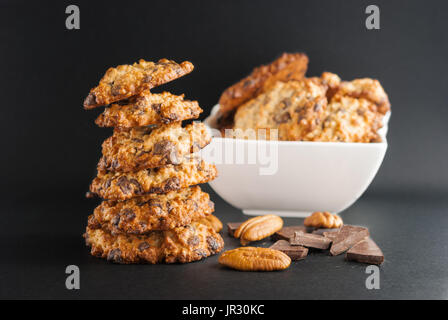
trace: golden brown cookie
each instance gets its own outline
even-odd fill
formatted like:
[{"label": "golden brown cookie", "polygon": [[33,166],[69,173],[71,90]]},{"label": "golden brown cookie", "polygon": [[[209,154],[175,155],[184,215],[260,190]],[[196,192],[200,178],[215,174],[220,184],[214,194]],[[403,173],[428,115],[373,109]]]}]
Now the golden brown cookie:
[{"label": "golden brown cookie", "polygon": [[310,141],[338,142],[358,142],[362,143],[379,142],[381,139],[377,131],[382,127],[383,115],[376,111],[376,105],[366,99],[343,96],[336,94],[328,105],[320,126],[313,131],[309,138]]},{"label": "golden brown cookie", "polygon": [[235,117],[234,130],[236,128],[235,137],[242,138],[255,138],[247,135],[248,129],[260,130],[258,129],[278,129],[278,140],[308,140],[308,135],[319,126],[326,108],[327,103],[326,96],[326,87],[310,79],[305,79],[300,81],[278,82],[269,90],[255,98],[238,108]]},{"label": "golden brown cookie", "polygon": [[345,81],[341,82],[335,95],[352,97],[359,99],[364,99],[372,103],[376,106],[376,111],[384,115],[390,110],[390,103],[387,95],[378,80],[367,78],[361,79],[356,79],[352,81]]},{"label": "golden brown cookie", "polygon": [[187,156],[198,151],[211,142],[211,136],[203,123],[194,122],[182,128],[180,121],[171,124],[154,127],[140,127],[129,129],[115,129],[114,134],[103,142],[102,149],[103,155],[98,164],[98,171],[104,172],[105,171],[129,172],[158,167],[170,164],[179,164]]},{"label": "golden brown cookie", "polygon": [[105,173],[99,172],[97,177],[95,178],[90,186],[90,192],[99,196],[104,199],[117,200],[126,200],[131,198],[149,193],[165,193],[198,184],[205,183],[214,179],[217,175],[217,171],[215,166],[195,157],[178,165],[167,165],[163,167],[142,170],[135,172],[126,173],[112,172]]},{"label": "golden brown cookie", "polygon": [[221,251],[224,245],[223,238],[211,228],[198,222],[194,222],[188,225],[165,231],[153,231],[144,235],[122,235],[124,234],[113,235],[105,230],[88,226],[84,235],[87,245],[91,247],[91,255],[104,258],[111,262],[124,264],[139,263],[146,263],[153,264],[165,262],[166,263],[185,263],[200,260],[206,257],[217,253]]},{"label": "golden brown cookie", "polygon": [[103,77],[100,81],[98,86],[92,89],[84,102],[84,109],[90,109],[109,104],[113,102],[129,98],[145,90],[150,89],[178,78],[191,72],[194,68],[191,62],[186,61],[179,64],[174,61],[166,59],[162,59],[157,62],[148,62],[142,59],[132,65],[121,65],[114,68],[109,68]]},{"label": "golden brown cookie", "polygon": [[207,193],[201,191],[199,185],[163,194],[151,194],[138,197],[123,201],[107,200],[102,202],[94,211],[94,213],[89,220],[89,226],[99,223],[105,229],[114,234],[122,233],[135,234],[142,234],[154,230],[166,230],[189,224],[193,221],[207,218],[214,210],[214,205]]},{"label": "golden brown cookie", "polygon": [[225,90],[222,94],[219,101],[220,109],[224,114],[234,109],[248,101],[256,97],[256,96],[272,87],[278,81],[302,80],[306,72],[308,63],[308,57],[302,53],[293,53],[295,54],[285,53],[270,64],[255,68],[251,74]]},{"label": "golden brown cookie", "polygon": [[177,96],[168,92],[158,93],[151,93],[148,89],[126,100],[119,101],[106,108],[103,113],[99,115],[95,122],[99,127],[112,127],[127,128],[157,124],[166,124],[179,121],[198,118],[202,111],[197,101],[184,100],[184,95]]},{"label": "golden brown cookie", "polygon": [[333,96],[338,89],[341,82],[341,80],[339,76],[333,73],[327,72],[323,72],[321,76],[322,77],[316,77],[308,78],[322,85],[326,88],[326,92],[327,100],[330,101]]}]

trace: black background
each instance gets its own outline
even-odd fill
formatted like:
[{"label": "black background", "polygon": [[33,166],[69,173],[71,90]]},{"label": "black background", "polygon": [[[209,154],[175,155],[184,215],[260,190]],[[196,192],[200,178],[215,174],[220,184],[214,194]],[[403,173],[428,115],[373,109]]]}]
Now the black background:
[{"label": "black background", "polygon": [[[392,116],[388,135],[389,149],[378,175],[358,205],[375,214],[370,206],[379,198],[385,219],[394,219],[383,223],[400,225],[399,217],[414,226],[413,232],[422,233],[418,226],[426,224],[422,214],[432,220],[432,227],[445,220],[448,173],[446,169],[448,153],[447,58],[448,54],[447,1],[361,1],[357,0],[329,1],[127,1],[36,1],[0,1],[0,88],[2,95],[0,124],[2,147],[0,162],[2,213],[2,281],[2,297],[60,297],[62,289],[43,276],[51,274],[44,266],[67,265],[66,254],[93,264],[79,244],[86,217],[96,203],[83,197],[94,174],[102,142],[112,130],[96,128],[94,120],[101,110],[83,111],[82,101],[108,67],[133,62],[139,59],[154,60],[165,57],[178,61],[189,60],[195,64],[194,73],[157,89],[186,94],[187,99],[198,100],[206,116],[225,88],[251,71],[253,67],[271,61],[283,52],[306,52],[310,59],[308,75],[313,76],[331,70],[347,80],[360,77],[378,78],[389,95],[392,105]],[[364,9],[370,4],[379,5],[381,12],[381,30],[366,30]],[[79,5],[81,12],[81,30],[65,29],[65,7],[70,4]],[[240,214],[213,194],[212,198],[217,202],[217,215],[225,221]],[[431,243],[446,254],[446,246],[441,244],[443,238],[431,239]],[[393,230],[387,229],[383,242],[394,241]],[[353,219],[352,223],[376,223],[372,216],[365,221]],[[103,288],[88,297],[98,297],[110,290]],[[299,297],[329,297],[324,294],[310,293]],[[155,293],[146,297],[170,298],[168,293],[159,295]],[[30,260],[44,269],[31,269]],[[398,290],[385,297],[401,297]],[[172,297],[189,297],[179,292]],[[349,294],[339,297],[357,298]],[[394,251],[406,250],[404,245]]]}]

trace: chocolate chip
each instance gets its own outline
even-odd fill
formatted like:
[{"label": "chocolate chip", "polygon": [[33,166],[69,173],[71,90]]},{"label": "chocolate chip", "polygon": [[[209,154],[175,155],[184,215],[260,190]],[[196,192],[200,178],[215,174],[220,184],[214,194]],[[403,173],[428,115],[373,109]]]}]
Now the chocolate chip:
[{"label": "chocolate chip", "polygon": [[194,235],[190,237],[187,241],[188,245],[192,247],[195,247],[199,244],[200,240],[198,236]]},{"label": "chocolate chip", "polygon": [[121,263],[123,262],[121,250],[117,248],[118,249],[115,249],[111,250],[107,256],[107,260],[113,262],[117,263]]},{"label": "chocolate chip", "polygon": [[177,150],[176,146],[170,141],[165,140],[158,142],[154,145],[153,152],[156,155],[160,155],[165,158],[168,162],[172,164],[176,164],[180,162],[179,161],[177,155]]},{"label": "chocolate chip", "polygon": [[106,180],[106,181],[103,186],[104,189],[108,189],[110,187],[111,183],[111,179],[110,179]]},{"label": "chocolate chip", "polygon": [[142,194],[143,193],[143,189],[140,184],[136,179],[132,178],[129,181],[130,183],[134,185],[136,190],[134,191],[138,194]]},{"label": "chocolate chip", "polygon": [[151,189],[147,192],[150,193],[157,193],[159,194],[164,192],[164,189],[159,187],[152,187],[154,188],[149,188]]},{"label": "chocolate chip", "polygon": [[143,79],[141,80],[145,83],[147,83],[150,82],[152,80],[152,76],[150,75],[145,75]]},{"label": "chocolate chip", "polygon": [[120,222],[121,216],[120,218],[120,214],[116,215],[112,218],[111,223],[116,227],[118,227]]},{"label": "chocolate chip", "polygon": [[284,108],[289,108],[287,107],[291,106],[292,102],[291,103],[291,98],[287,98],[283,100],[282,99],[282,103],[285,105]]},{"label": "chocolate chip", "polygon": [[123,194],[127,194],[131,193],[132,190],[130,181],[129,180],[126,176],[123,176],[119,177],[116,184],[118,185],[123,193]]},{"label": "chocolate chip", "polygon": [[157,104],[152,104],[151,106],[153,110],[157,113],[160,113],[161,109],[161,104],[159,103]]},{"label": "chocolate chip", "polygon": [[178,118],[179,118],[177,114],[173,113],[170,113],[168,117],[168,119],[171,121],[169,122],[174,121],[178,120]]},{"label": "chocolate chip", "polygon": [[201,249],[196,249],[195,251],[199,256],[203,257],[207,257],[207,252],[205,250]]},{"label": "chocolate chip", "polygon": [[291,114],[290,116],[289,112],[285,112],[283,113],[274,117],[274,121],[277,123],[284,123],[288,122],[291,118]]},{"label": "chocolate chip", "polygon": [[111,91],[112,95],[117,96],[115,95],[119,95],[121,90],[121,86],[119,85],[113,85],[111,89]]},{"label": "chocolate chip", "polygon": [[136,215],[133,210],[129,208],[126,208],[120,212],[120,215],[124,216],[127,221],[133,221],[131,220],[135,219]]},{"label": "chocolate chip", "polygon": [[145,222],[141,222],[139,223],[142,229],[146,229],[147,228],[147,224]]},{"label": "chocolate chip", "polygon": [[207,243],[210,250],[214,252],[218,250],[220,246],[219,244],[214,237],[210,236],[208,236],[206,240],[207,240]]},{"label": "chocolate chip", "polygon": [[180,182],[179,178],[175,177],[174,177],[167,180],[164,187],[164,191],[167,191],[176,190],[180,188]]},{"label": "chocolate chip", "polygon": [[111,164],[111,168],[115,170],[115,169],[119,168],[120,165],[118,160],[117,159],[113,159],[115,160],[112,160]]},{"label": "chocolate chip", "polygon": [[139,251],[141,252],[149,248],[150,248],[150,244],[147,242],[141,242],[138,247]]}]

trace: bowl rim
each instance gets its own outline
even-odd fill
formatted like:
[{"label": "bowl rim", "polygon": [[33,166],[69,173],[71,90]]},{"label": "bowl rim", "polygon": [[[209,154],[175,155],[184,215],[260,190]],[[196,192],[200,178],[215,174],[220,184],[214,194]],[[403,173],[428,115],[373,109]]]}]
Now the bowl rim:
[{"label": "bowl rim", "polygon": [[274,141],[266,140],[248,139],[234,138],[230,138],[220,137],[214,136],[212,140],[217,140],[232,141],[236,143],[240,143],[255,144],[259,143],[276,144],[282,146],[305,146],[303,145],[312,146],[339,146],[337,147],[344,146],[351,146],[370,147],[382,145],[387,145],[387,141],[385,138],[380,142],[363,143],[359,142],[334,142],[312,141],[292,141],[272,140]]}]

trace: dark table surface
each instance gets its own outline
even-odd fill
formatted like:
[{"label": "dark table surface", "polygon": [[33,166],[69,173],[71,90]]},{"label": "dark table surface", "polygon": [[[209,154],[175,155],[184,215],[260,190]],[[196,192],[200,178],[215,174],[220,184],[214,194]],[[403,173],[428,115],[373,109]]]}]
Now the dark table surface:
[{"label": "dark table surface", "polygon": [[[85,227],[87,216],[95,206],[95,202],[80,199],[77,203],[68,199],[60,198],[49,201],[31,199],[3,208],[1,229],[0,298],[122,298],[159,299],[409,299],[448,299],[448,228],[448,198],[442,195],[402,194],[377,195],[365,194],[360,200],[342,214],[345,223],[368,226],[372,237],[383,250],[386,259],[380,270],[380,290],[366,290],[366,265],[344,261],[343,255],[334,257],[321,253],[312,253],[303,261],[294,262],[289,269],[281,272],[239,272],[224,268],[217,263],[217,255],[198,262],[182,265],[115,265],[90,256],[81,236]],[[238,210],[231,207],[211,191],[211,196],[216,204],[216,215],[225,223],[231,221],[241,221],[247,218]],[[81,289],[68,291],[65,287],[65,267],[73,264],[79,266],[81,274]],[[225,241],[225,250],[238,246],[238,241],[229,237],[225,228],[222,233]],[[302,224],[302,219],[287,218],[284,225]],[[255,244],[262,246],[271,245],[270,240]]]}]

